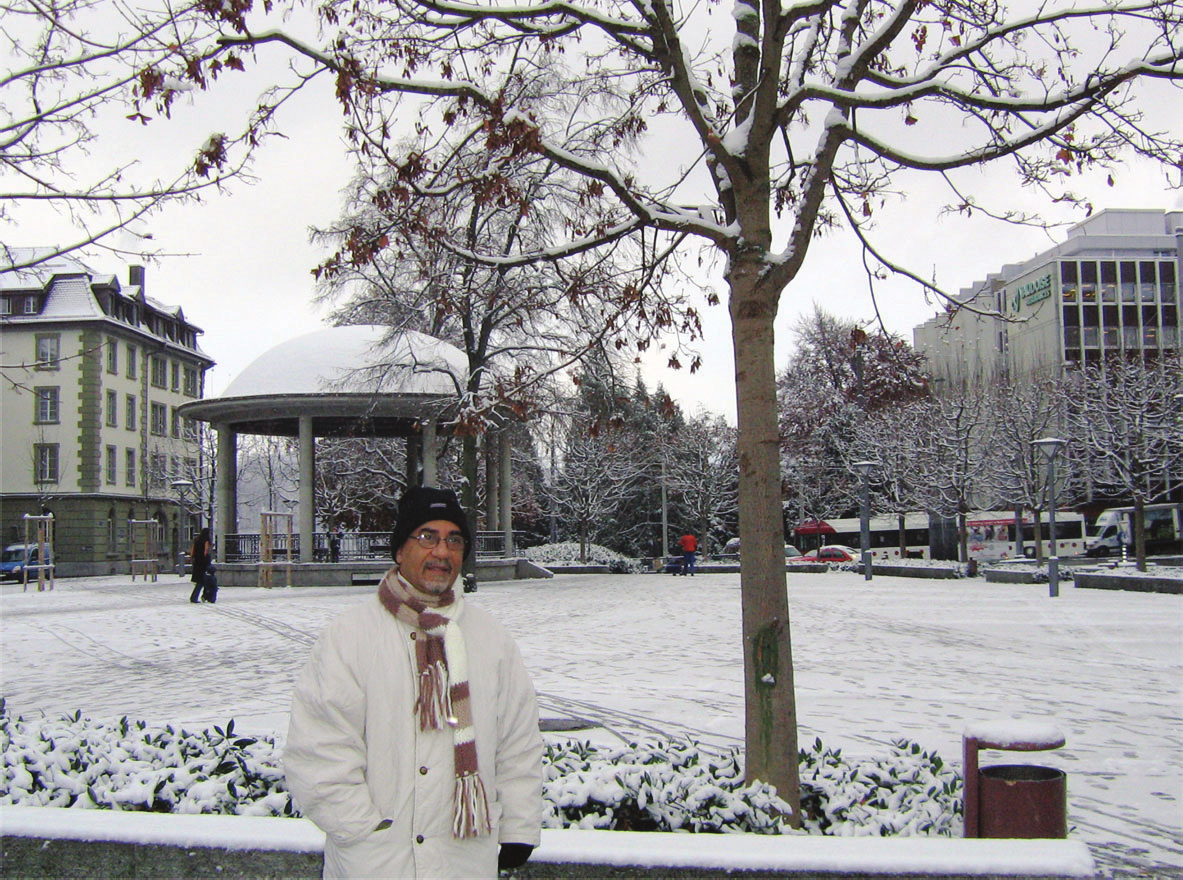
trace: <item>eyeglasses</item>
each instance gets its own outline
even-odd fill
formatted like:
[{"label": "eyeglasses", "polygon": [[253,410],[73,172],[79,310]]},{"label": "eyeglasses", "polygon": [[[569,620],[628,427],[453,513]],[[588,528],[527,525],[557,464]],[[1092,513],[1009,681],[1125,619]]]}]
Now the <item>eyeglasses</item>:
[{"label": "eyeglasses", "polygon": [[[430,550],[436,547],[441,539],[441,535],[433,530],[425,530],[409,537],[413,540],[416,540],[422,548]],[[463,550],[467,544],[462,534],[449,534],[443,540],[448,550],[453,551]]]}]

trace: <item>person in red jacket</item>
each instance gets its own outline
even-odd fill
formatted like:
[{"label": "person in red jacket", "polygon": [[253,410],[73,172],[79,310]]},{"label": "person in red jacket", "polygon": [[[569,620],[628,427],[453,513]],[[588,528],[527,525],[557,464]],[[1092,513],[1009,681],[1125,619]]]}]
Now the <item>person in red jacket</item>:
[{"label": "person in red jacket", "polygon": [[683,561],[681,575],[687,575],[694,576],[696,560],[697,540],[693,534],[687,533],[680,538],[678,543],[683,555]]}]

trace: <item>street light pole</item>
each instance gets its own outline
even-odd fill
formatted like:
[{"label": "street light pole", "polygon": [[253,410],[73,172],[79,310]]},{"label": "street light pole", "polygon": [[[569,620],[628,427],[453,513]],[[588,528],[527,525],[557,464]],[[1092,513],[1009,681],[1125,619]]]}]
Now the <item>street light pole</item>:
[{"label": "street light pole", "polygon": [[880,463],[873,461],[862,461],[854,463],[854,467],[861,473],[861,497],[860,532],[861,554],[865,580],[870,581],[873,577],[871,560],[869,526],[869,478],[872,470],[878,467]]},{"label": "street light pole", "polygon": [[1065,446],[1067,441],[1052,437],[1046,437],[1032,442],[1043,453],[1047,462],[1047,484],[1049,513],[1048,517],[1051,545],[1048,563],[1049,589],[1049,597],[1059,597],[1059,565],[1055,515],[1056,508],[1055,460],[1059,451]]}]

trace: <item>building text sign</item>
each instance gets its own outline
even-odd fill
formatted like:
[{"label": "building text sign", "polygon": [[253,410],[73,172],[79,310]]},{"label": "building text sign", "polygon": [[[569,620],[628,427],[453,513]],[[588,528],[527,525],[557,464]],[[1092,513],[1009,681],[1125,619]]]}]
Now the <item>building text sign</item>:
[{"label": "building text sign", "polygon": [[1014,290],[1011,300],[1011,312],[1018,312],[1022,306],[1029,308],[1051,296],[1052,288],[1052,274],[1048,273],[1041,277],[1017,286]]}]

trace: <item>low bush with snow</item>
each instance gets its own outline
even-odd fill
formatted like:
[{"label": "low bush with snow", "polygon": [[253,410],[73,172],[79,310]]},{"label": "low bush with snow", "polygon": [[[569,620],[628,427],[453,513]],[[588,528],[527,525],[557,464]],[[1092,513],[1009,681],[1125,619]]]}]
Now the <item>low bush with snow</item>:
[{"label": "low bush with snow", "polygon": [[[281,770],[281,746],[274,736],[236,736],[233,723],[196,732],[124,718],[112,721],[91,720],[78,713],[56,718],[9,717],[0,699],[0,746],[3,750],[0,804],[181,813],[214,813],[260,816],[296,816]],[[658,831],[788,833],[788,807],[767,784],[745,784],[740,752],[712,750],[692,742],[645,741],[608,749],[555,736],[546,740],[543,789],[546,827]],[[960,831],[961,780],[938,756],[908,742],[897,743],[888,758],[850,762],[817,741],[811,751],[801,751],[803,825],[806,832],[829,835],[954,835]]]},{"label": "low bush with snow", "polygon": [[562,542],[531,547],[523,551],[525,558],[542,566],[553,565],[607,565],[613,572],[622,573],[634,570],[637,565],[636,561],[600,545],[587,544],[587,561],[580,560],[580,542]]}]

